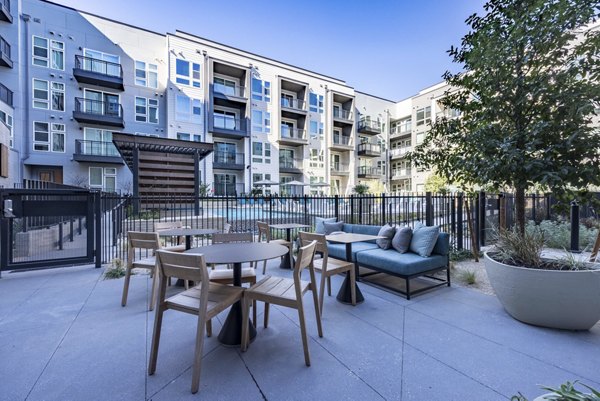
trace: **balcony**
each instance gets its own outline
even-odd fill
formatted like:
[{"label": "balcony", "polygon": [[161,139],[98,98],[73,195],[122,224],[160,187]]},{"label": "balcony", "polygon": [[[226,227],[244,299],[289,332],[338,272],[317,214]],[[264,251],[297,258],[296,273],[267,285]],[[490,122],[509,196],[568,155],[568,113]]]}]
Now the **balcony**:
[{"label": "balcony", "polygon": [[0,66],[8,67],[9,68],[13,68],[13,62],[11,59],[11,47],[9,43],[3,38],[0,35]]},{"label": "balcony", "polygon": [[0,20],[11,23],[13,22],[13,18],[10,9],[10,0],[0,0]]},{"label": "balcony", "polygon": [[123,159],[112,142],[108,142],[85,140],[75,140],[75,152],[73,155],[73,160],[80,162],[109,163],[116,164],[123,164]]},{"label": "balcony", "polygon": [[247,103],[248,97],[247,88],[243,86],[235,85],[229,85],[218,83],[212,83],[212,89],[213,97],[230,101],[235,102],[243,103]]},{"label": "balcony", "polygon": [[213,185],[213,196],[239,196],[244,193],[244,184],[240,183],[239,184],[235,183],[224,183],[215,182]]},{"label": "balcony", "polygon": [[77,82],[120,90],[124,90],[122,65],[79,55],[75,55],[75,66],[73,69],[73,75]]},{"label": "balcony", "polygon": [[348,164],[344,164],[340,162],[331,162],[330,167],[331,173],[332,175],[343,176],[348,176],[349,174],[349,166]]},{"label": "balcony", "polygon": [[[306,104],[303,99],[291,99],[282,97],[280,100],[281,108],[283,113],[294,114],[307,115]],[[286,117],[294,117],[289,115]]]},{"label": "balcony", "polygon": [[409,124],[408,128],[402,128],[393,126],[390,131],[390,138],[396,138],[405,136],[409,136],[413,133]]},{"label": "balcony", "polygon": [[377,135],[382,133],[382,126],[379,120],[372,120],[369,118],[364,118],[359,121],[358,128],[358,132],[362,134],[369,135]]},{"label": "balcony", "polygon": [[213,157],[213,169],[242,170],[244,170],[245,165],[243,153],[237,153],[225,151],[215,151]]},{"label": "balcony", "polygon": [[358,169],[358,178],[382,178],[383,172],[382,174],[382,169],[378,167],[364,166],[360,166]]},{"label": "balcony", "polygon": [[121,104],[112,102],[106,102],[82,98],[75,98],[75,109],[73,112],[73,118],[79,122],[83,123],[106,126],[124,127],[123,110]]},{"label": "balcony", "polygon": [[346,124],[352,124],[353,122],[353,114],[351,111],[342,109],[333,109],[333,117],[334,121],[339,122]]},{"label": "balcony", "polygon": [[332,149],[345,151],[354,149],[353,148],[353,147],[350,143],[351,141],[351,137],[349,136],[334,134],[333,137],[331,148]]},{"label": "balcony", "polygon": [[377,157],[381,156],[381,145],[377,144],[369,143],[360,143],[357,148],[358,156],[369,157]]},{"label": "balcony", "polygon": [[1,101],[10,106],[13,107],[13,92],[7,88],[7,87],[0,83],[0,101]]},{"label": "balcony", "polygon": [[409,168],[407,169],[396,169],[392,170],[391,180],[399,179],[403,179],[410,178],[411,176],[411,169]]},{"label": "balcony", "polygon": [[295,128],[291,128],[285,125],[281,125],[281,133],[279,141],[282,144],[296,146],[309,144],[308,143],[307,135],[305,130]]},{"label": "balcony", "polygon": [[299,159],[286,157],[280,157],[279,162],[279,167],[280,173],[290,173],[295,174],[302,173],[303,163],[303,159]]},{"label": "balcony", "polygon": [[248,136],[246,120],[219,113],[212,113],[212,123],[211,132],[214,136],[235,139],[244,138]]},{"label": "balcony", "polygon": [[393,159],[397,158],[401,158],[405,156],[407,152],[411,151],[413,147],[408,146],[407,147],[403,147],[392,149],[390,151],[390,157]]}]

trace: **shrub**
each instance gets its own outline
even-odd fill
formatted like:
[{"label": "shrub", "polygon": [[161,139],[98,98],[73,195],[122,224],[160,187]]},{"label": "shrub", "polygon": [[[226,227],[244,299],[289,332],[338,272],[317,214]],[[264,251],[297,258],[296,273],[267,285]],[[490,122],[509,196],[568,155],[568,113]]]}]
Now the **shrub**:
[{"label": "shrub", "polygon": [[536,227],[528,230],[522,235],[516,227],[512,229],[506,229],[497,231],[497,242],[495,248],[491,254],[495,260],[505,264],[535,268],[540,268],[543,264],[541,253],[545,243],[543,231]]},{"label": "shrub", "polygon": [[126,270],[124,267],[124,262],[121,258],[116,258],[112,260],[111,266],[105,270],[104,277],[105,280],[110,279],[118,279],[125,276]]},{"label": "shrub", "polygon": [[[543,234],[547,247],[561,249],[571,249],[570,243],[571,227],[570,222],[562,221],[543,220],[537,227],[533,221],[529,221],[526,226],[526,230],[529,232],[540,229]],[[579,232],[580,243],[580,247],[585,248],[592,247],[598,234],[598,228],[592,228],[592,223],[588,223],[586,224],[581,224]]]}]

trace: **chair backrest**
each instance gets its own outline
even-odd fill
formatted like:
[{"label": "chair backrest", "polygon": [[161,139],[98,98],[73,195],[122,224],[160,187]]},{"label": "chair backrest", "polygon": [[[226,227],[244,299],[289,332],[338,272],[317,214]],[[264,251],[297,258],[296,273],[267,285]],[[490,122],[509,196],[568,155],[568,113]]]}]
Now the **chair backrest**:
[{"label": "chair backrest", "polygon": [[159,222],[155,222],[154,225],[154,230],[157,231],[178,228],[183,228],[184,226],[183,222],[181,221],[163,221]]},{"label": "chair backrest", "polygon": [[312,266],[312,263],[316,248],[317,244],[317,241],[311,241],[309,244],[299,248],[293,274],[294,276],[294,280],[296,285],[300,285],[301,273],[306,267],[310,267],[311,273],[311,281],[314,276],[314,270]]},{"label": "chair backrest", "polygon": [[212,244],[224,243],[245,242],[253,242],[253,237],[252,233],[249,232],[245,233],[216,233],[212,235]]},{"label": "chair backrest", "polygon": [[324,234],[310,233],[302,231],[298,233],[301,241],[301,245],[307,245],[313,241],[317,241],[316,252],[320,252],[323,253],[323,258],[327,258],[328,254],[327,242]]},{"label": "chair backrest", "polygon": [[[129,231],[127,234],[127,241],[128,255],[127,262],[128,266],[132,265],[135,259],[135,249],[150,251],[149,250],[155,251],[161,248],[158,233],[154,232],[141,232]],[[144,257],[150,256],[149,254]]]},{"label": "chair backrest", "polygon": [[205,261],[204,255],[200,254],[191,254],[176,252],[172,252],[164,250],[157,250],[156,254],[159,271],[161,278],[175,277],[186,280],[205,283],[209,284],[209,276]]},{"label": "chair backrest", "polygon": [[232,227],[233,226],[229,223],[225,223],[223,229],[223,233],[231,233]]},{"label": "chair backrest", "polygon": [[266,240],[266,242],[270,242],[271,238],[271,231],[267,222],[257,221],[256,222],[258,229],[258,241],[261,242],[264,236]]}]

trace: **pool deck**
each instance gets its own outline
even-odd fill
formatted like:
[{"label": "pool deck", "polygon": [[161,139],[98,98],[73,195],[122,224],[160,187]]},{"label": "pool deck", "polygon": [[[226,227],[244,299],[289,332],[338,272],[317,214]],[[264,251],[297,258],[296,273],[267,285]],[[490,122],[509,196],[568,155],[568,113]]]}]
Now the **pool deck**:
[{"label": "pool deck", "polygon": [[[305,299],[312,367],[305,367],[296,311],[272,306],[269,328],[258,327],[257,337],[246,353],[219,345],[216,335],[205,342],[200,392],[195,395],[190,394],[192,357],[196,318],[180,313],[166,312],[156,374],[150,377],[146,373],[154,313],[147,311],[150,283],[148,275],[133,276],[127,308],[119,306],[123,280],[102,280],[103,270],[85,266],[3,274],[0,283],[0,400],[266,400],[470,400],[483,401],[506,400],[520,391],[531,400],[544,392],[538,385],[556,386],[567,380],[577,380],[600,389],[600,323],[587,332],[560,331],[529,326],[509,317],[495,298],[466,288],[444,287],[409,300],[365,284],[360,284],[366,302],[355,307],[338,303],[334,296],[325,298],[323,323],[324,337],[318,338],[310,296]],[[268,264],[268,274],[287,276],[291,272],[278,269],[276,260]],[[212,323],[217,334],[223,320],[223,313]],[[339,288],[342,277],[333,277],[333,289]],[[261,304],[259,310],[261,323],[263,308]]]}]

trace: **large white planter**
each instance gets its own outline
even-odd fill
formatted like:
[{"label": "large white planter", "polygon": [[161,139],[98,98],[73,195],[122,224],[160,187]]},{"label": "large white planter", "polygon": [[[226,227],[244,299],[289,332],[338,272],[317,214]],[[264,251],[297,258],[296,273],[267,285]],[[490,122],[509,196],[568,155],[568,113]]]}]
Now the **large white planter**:
[{"label": "large white planter", "polygon": [[484,256],[485,266],[489,280],[498,298],[508,313],[516,319],[534,325],[553,328],[575,330],[587,330],[594,326],[600,319],[600,270],[562,271],[532,269],[507,265],[493,260],[486,253]]}]

